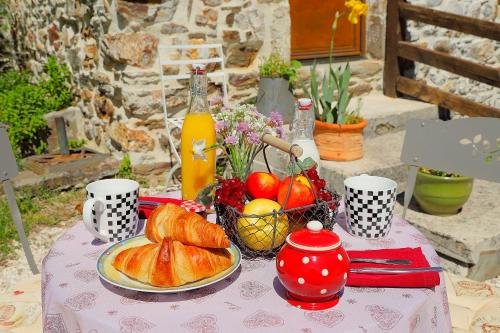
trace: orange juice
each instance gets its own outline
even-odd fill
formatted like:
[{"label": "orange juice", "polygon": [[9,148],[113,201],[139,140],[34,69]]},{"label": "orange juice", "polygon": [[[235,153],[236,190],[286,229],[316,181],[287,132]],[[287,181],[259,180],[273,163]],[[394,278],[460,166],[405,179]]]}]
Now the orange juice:
[{"label": "orange juice", "polygon": [[215,149],[209,149],[216,143],[216,136],[214,122],[210,113],[207,98],[207,78],[204,64],[193,64],[190,92],[191,96],[188,113],[185,118],[181,133],[181,160],[182,182],[182,198],[185,200],[194,200],[202,189],[214,181],[215,175]]},{"label": "orange juice", "polygon": [[182,187],[182,198],[185,200],[194,200],[197,196],[199,191],[214,181],[215,175],[215,150],[205,151],[203,150],[215,144],[216,138],[214,123],[211,114],[207,112],[200,112],[198,113],[189,113],[185,118],[181,133]]}]

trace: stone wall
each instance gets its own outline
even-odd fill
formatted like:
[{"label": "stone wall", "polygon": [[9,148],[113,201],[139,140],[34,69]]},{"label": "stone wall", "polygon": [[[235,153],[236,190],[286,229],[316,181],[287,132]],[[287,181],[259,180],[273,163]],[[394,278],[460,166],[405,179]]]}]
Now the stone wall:
[{"label": "stone wall", "polygon": [[[285,58],[289,58],[290,42],[290,20],[288,0],[9,0],[14,39],[9,41],[9,53],[14,47],[18,63],[23,63],[35,73],[39,73],[48,55],[53,54],[70,66],[78,99],[72,112],[80,114],[67,118],[79,121],[68,121],[73,128],[70,132],[86,139],[89,146],[99,151],[117,154],[129,153],[134,165],[143,165],[144,171],[168,168],[172,155],[166,138],[162,110],[156,47],[160,44],[222,43],[226,62],[230,103],[255,99],[258,82],[258,64],[276,47]],[[386,12],[387,0],[367,0],[371,11],[366,20],[366,60],[352,62],[353,74],[351,90],[355,96],[381,91],[382,60],[384,56]],[[500,43],[453,32],[427,25],[409,22],[410,39],[431,48],[493,66],[500,65]],[[500,90],[440,70],[417,64],[416,77],[454,93],[466,96],[480,102],[500,107]],[[492,21],[500,21],[499,0],[409,0],[416,4]],[[187,104],[188,93],[186,81],[170,82],[167,91],[167,103],[170,110],[182,113]],[[170,55],[176,57],[196,57],[195,53],[189,51]],[[304,68],[299,75],[307,79],[309,69]],[[220,84],[210,84],[211,93],[220,88]],[[180,68],[165,68],[170,73],[176,73]]]},{"label": "stone wall", "polygon": [[[433,26],[409,21],[409,31],[411,41],[438,51],[490,66],[500,68],[500,42],[452,31]],[[463,96],[478,102],[500,108],[500,89],[428,66],[416,63],[415,73],[417,79],[425,79],[427,83],[455,94]],[[500,0],[412,0],[411,3],[426,6],[438,10],[500,23]]]},{"label": "stone wall", "polygon": [[14,66],[13,57],[14,59],[14,45],[12,37],[10,34],[10,24],[8,18],[8,9],[5,3],[0,0],[0,73],[11,68]]},{"label": "stone wall", "polygon": [[[290,22],[288,1],[284,0],[95,0],[10,0],[9,8],[13,16],[13,35],[16,40],[18,64],[23,63],[36,74],[40,72],[48,55],[55,54],[61,62],[67,63],[72,71],[77,98],[76,106],[70,111],[81,115],[68,117],[68,126],[73,127],[80,136],[86,139],[87,145],[99,151],[120,154],[126,152],[130,154],[133,164],[145,171],[165,169],[172,157],[165,133],[157,61],[157,44],[170,44],[223,43],[231,102],[239,102],[256,96],[257,72],[259,60],[269,54],[273,47],[282,51],[285,58],[289,58],[289,38]],[[187,82],[172,82],[167,91],[168,107],[173,110],[180,110],[187,105]],[[186,54],[176,56],[195,57],[189,49]],[[212,84],[210,90],[221,88],[216,84]],[[70,119],[80,119],[76,124]]]},{"label": "stone wall", "polygon": [[376,59],[383,59],[385,50],[386,17],[387,9],[387,0],[367,0],[366,2],[369,6],[369,12],[366,21],[366,50],[369,56]]}]

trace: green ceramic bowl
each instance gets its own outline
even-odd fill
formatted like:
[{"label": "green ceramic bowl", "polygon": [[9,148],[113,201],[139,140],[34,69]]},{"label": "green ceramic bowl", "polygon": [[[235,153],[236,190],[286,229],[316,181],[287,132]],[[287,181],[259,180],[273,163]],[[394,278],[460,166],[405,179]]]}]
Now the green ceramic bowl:
[{"label": "green ceramic bowl", "polygon": [[456,214],[468,199],[472,191],[473,183],[473,178],[467,177],[442,177],[432,175],[418,171],[415,185],[414,196],[421,209],[428,214],[437,215],[449,215]]}]

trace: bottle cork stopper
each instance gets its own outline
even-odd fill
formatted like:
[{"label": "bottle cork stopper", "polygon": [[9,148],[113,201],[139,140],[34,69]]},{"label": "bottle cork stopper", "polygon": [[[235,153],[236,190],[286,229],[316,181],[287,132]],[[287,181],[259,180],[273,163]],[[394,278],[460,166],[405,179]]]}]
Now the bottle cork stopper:
[{"label": "bottle cork stopper", "polygon": [[298,105],[300,110],[309,110],[312,106],[312,104],[311,99],[307,98],[301,98],[299,99],[298,100]]},{"label": "bottle cork stopper", "polygon": [[193,64],[192,65],[192,72],[195,73],[204,73],[205,71],[206,66],[205,64],[201,64],[195,63]]}]

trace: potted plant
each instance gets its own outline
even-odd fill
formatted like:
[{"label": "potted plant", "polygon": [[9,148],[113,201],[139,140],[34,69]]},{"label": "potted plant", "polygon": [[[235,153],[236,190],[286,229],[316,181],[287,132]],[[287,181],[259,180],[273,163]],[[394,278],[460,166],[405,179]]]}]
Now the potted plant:
[{"label": "potted plant", "polygon": [[293,60],[289,63],[285,62],[281,56],[277,51],[273,51],[270,55],[259,67],[259,76],[260,76],[258,93],[256,105],[259,112],[269,117],[272,112],[279,112],[283,117],[285,122],[289,123],[293,120],[294,104],[295,100],[292,91],[292,87],[297,79],[297,71],[301,66],[300,62]]},{"label": "potted plant", "polygon": [[318,81],[315,62],[311,68],[310,85],[308,90],[303,83],[303,89],[306,95],[312,100],[316,117],[314,137],[321,159],[327,160],[344,161],[356,160],[363,157],[363,130],[367,124],[366,120],[359,116],[359,108],[352,110],[348,108],[351,101],[351,96],[348,89],[351,76],[351,70],[349,64],[343,67],[334,68],[332,64],[335,32],[340,18],[346,15],[352,24],[359,24],[359,16],[367,14],[368,6],[359,0],[349,0],[345,2],[347,10],[342,12],[336,12],[332,26],[332,32],[330,44],[330,54],[328,67],[322,78],[320,90]]},{"label": "potted plant", "polygon": [[436,215],[450,215],[458,213],[458,212],[468,199],[472,191],[473,183],[473,178],[438,170],[424,168],[420,168],[417,174],[414,193],[414,196],[418,204],[423,211],[429,214]]}]

